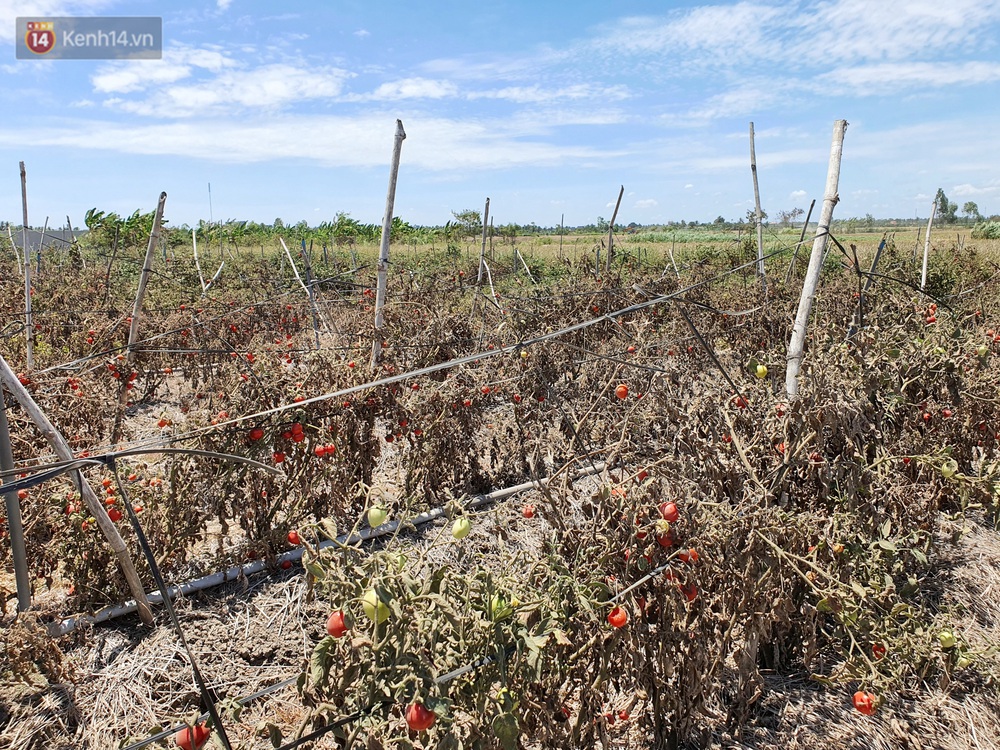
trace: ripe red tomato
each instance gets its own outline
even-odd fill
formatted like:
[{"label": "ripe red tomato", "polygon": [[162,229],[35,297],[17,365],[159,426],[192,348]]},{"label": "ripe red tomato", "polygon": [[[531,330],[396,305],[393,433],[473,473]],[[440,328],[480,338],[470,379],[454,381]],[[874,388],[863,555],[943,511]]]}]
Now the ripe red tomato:
[{"label": "ripe red tomato", "polygon": [[522,398],[520,394],[514,394],[512,397],[513,403],[517,404],[521,403]]},{"label": "ripe red tomato", "polygon": [[175,735],[175,742],[177,746],[183,750],[197,750],[203,746],[207,741],[211,734],[212,730],[203,724],[196,724],[193,728],[186,727],[178,731]]},{"label": "ripe red tomato", "polygon": [[681,587],[681,592],[688,602],[692,602],[697,598],[698,590],[694,584],[688,583]]},{"label": "ripe red tomato", "polygon": [[120,521],[123,517],[122,512],[116,508],[111,508],[108,512],[108,516],[112,522],[116,522]]},{"label": "ripe red tomato", "polygon": [[293,530],[287,533],[287,540],[289,544],[294,546],[298,546],[301,542],[300,536],[296,530]]},{"label": "ripe red tomato", "polygon": [[26,500],[29,496],[29,491],[26,489],[21,489],[17,491],[17,497],[21,500]]},{"label": "ripe red tomato", "polygon": [[627,385],[623,384],[619,384],[615,389],[615,393],[616,397],[622,400],[626,399],[629,393],[629,389]]},{"label": "ripe red tomato", "polygon": [[536,509],[533,504],[529,504],[524,506],[522,513],[523,517],[527,519],[530,519],[534,517]]},{"label": "ripe red tomato", "polygon": [[253,428],[249,433],[249,439],[252,441],[258,441],[264,437],[264,430],[261,428]]},{"label": "ripe red tomato", "polygon": [[285,560],[280,563],[280,565],[281,569],[286,570],[290,569],[292,566],[292,562],[289,560]]},{"label": "ripe red tomato", "polygon": [[679,511],[675,502],[666,502],[660,505],[659,510],[662,518],[670,523],[676,523],[679,518]]},{"label": "ripe red tomato", "polygon": [[887,652],[887,650],[885,646],[879,643],[872,644],[872,650],[874,658],[878,660],[884,658]]},{"label": "ripe red tomato", "polygon": [[275,452],[273,455],[273,459],[276,464],[285,462],[285,454],[282,452]]},{"label": "ripe red tomato", "polygon": [[434,723],[436,719],[434,712],[430,711],[421,703],[415,702],[407,708],[405,716],[408,727],[413,731],[424,731],[430,728]]},{"label": "ripe red tomato", "polygon": [[314,452],[317,457],[323,457],[326,453],[326,448],[323,444],[315,447]]},{"label": "ripe red tomato", "polygon": [[331,613],[327,621],[326,627],[328,634],[336,638],[342,637],[348,632],[348,628],[345,622],[345,616],[343,611],[338,610]]},{"label": "ripe red tomato", "polygon": [[692,548],[687,550],[683,550],[678,553],[678,557],[682,562],[694,564],[698,562],[699,558],[699,554],[696,549]]},{"label": "ripe red tomato", "polygon": [[628,614],[623,608],[616,606],[609,613],[607,617],[608,622],[615,628],[622,628],[628,623]]},{"label": "ripe red tomato", "polygon": [[876,700],[874,695],[866,691],[856,691],[853,696],[853,705],[859,712],[867,716],[871,715],[875,712],[876,704]]}]

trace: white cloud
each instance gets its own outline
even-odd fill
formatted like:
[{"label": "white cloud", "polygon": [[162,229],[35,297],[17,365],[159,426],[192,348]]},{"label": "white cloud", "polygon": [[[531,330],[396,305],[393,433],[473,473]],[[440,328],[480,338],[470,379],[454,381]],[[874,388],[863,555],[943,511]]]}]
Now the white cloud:
[{"label": "white cloud", "polygon": [[789,195],[789,198],[794,201],[801,200],[809,196],[808,195],[807,191],[799,189],[799,190],[792,191]]},{"label": "white cloud", "polygon": [[983,185],[978,186],[967,183],[954,186],[951,191],[953,196],[965,198],[977,196],[990,195],[1000,192],[1000,181],[995,180]]},{"label": "white cloud", "polygon": [[694,188],[694,185],[692,183],[688,183],[684,185],[684,189],[690,189]]},{"label": "white cloud", "polygon": [[231,5],[233,0],[217,0],[217,8],[221,11],[226,11]]},{"label": "white cloud", "polygon": [[635,202],[635,208],[640,209],[645,209],[654,208],[658,206],[658,202],[654,199],[642,199]]},{"label": "white cloud", "polygon": [[[267,119],[209,120],[136,125],[94,121],[81,122],[69,127],[38,128],[29,132],[19,128],[0,129],[0,147],[50,146],[132,154],[182,156],[228,163],[253,163],[307,158],[310,163],[333,167],[380,167],[385,165],[397,114],[367,114],[355,117],[325,116],[274,116]],[[436,172],[450,172],[466,169],[500,169],[512,167],[550,166],[567,163],[608,163],[621,158],[623,152],[583,146],[563,146],[530,139],[526,133],[502,119],[494,122],[470,121],[402,113],[408,137],[403,148],[403,169],[411,167]]]},{"label": "white cloud", "polygon": [[352,35],[362,38],[368,37],[372,34],[367,30],[362,28],[355,31]]},{"label": "white cloud", "polygon": [[101,11],[115,4],[113,0],[20,0],[13,2],[8,0],[0,3],[0,44],[13,44],[16,36],[16,17],[23,16],[54,17],[80,15],[96,15]]},{"label": "white cloud", "polygon": [[250,69],[224,69],[214,78],[189,84],[169,85],[149,93],[147,99],[134,101],[117,98],[109,99],[104,103],[118,110],[140,115],[178,118],[196,115],[207,115],[220,111],[230,113],[241,109],[264,110],[279,110],[292,103],[308,100],[336,98],[341,92],[344,82],[352,75],[345,70],[329,67],[305,68],[285,63],[277,63]]},{"label": "white cloud", "polygon": [[830,84],[842,91],[860,95],[873,95],[913,88],[934,88],[988,84],[1000,81],[1000,63],[977,61],[959,63],[941,62],[919,62],[913,61],[838,68],[816,77],[817,89],[829,92]]},{"label": "white cloud", "polygon": [[500,89],[471,92],[466,97],[473,100],[482,98],[507,100],[517,103],[545,103],[562,99],[577,100],[590,100],[619,101],[630,97],[626,87],[620,85],[604,87],[591,84],[575,84],[559,88],[544,88],[538,85],[505,87]]},{"label": "white cloud", "polygon": [[456,85],[448,81],[437,80],[414,77],[383,83],[372,92],[364,94],[351,94],[342,98],[347,101],[395,101],[409,99],[438,99],[457,96],[458,90]]},{"label": "white cloud", "polygon": [[143,61],[140,65],[133,62],[115,62],[104,65],[90,79],[96,93],[125,94],[176,82],[189,77],[198,69],[214,73],[236,65],[235,60],[219,51],[205,48],[175,47],[166,49],[161,60]]}]

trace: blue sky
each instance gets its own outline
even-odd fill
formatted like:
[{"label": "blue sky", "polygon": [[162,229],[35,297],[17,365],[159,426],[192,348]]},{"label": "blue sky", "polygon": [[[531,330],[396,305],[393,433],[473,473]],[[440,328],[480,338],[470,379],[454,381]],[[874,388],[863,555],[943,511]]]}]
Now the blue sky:
[{"label": "blue sky", "polygon": [[[79,226],[90,206],[121,213],[153,209],[160,190],[168,191],[167,216],[173,226],[209,218],[209,182],[214,218],[317,223],[343,210],[364,223],[381,221],[396,117],[406,128],[395,213],[413,224],[442,224],[461,209],[480,208],[488,195],[496,222],[578,225],[610,216],[620,183],[626,187],[619,222],[657,223],[742,217],[753,204],[747,124],[754,122],[762,204],[772,216],[822,197],[834,119],[848,119],[837,216],[927,217],[937,187],[960,205],[975,200],[983,214],[1000,213],[1000,0],[827,0],[823,2],[562,2],[494,0],[488,3],[339,0],[335,2],[0,0],[0,87],[6,107],[0,122],[0,218],[21,223],[17,161],[27,162],[30,224],[63,224],[68,213]],[[17,15],[162,15],[165,52],[161,61],[15,61],[14,20]]]}]

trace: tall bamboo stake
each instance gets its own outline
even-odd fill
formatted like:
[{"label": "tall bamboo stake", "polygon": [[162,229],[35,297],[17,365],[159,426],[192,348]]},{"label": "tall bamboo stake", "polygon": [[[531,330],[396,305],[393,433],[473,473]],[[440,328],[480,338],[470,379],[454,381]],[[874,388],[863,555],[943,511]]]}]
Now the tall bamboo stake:
[{"label": "tall bamboo stake", "polygon": [[930,245],[931,229],[934,217],[938,209],[937,204],[937,200],[935,197],[932,207],[925,234],[924,254],[923,255],[920,290],[924,292],[928,268],[928,261]]},{"label": "tall bamboo stake", "polygon": [[390,170],[390,175],[383,221],[379,259],[377,267],[377,281],[374,328],[375,332],[372,343],[371,368],[374,369],[377,365],[381,348],[381,337],[380,332],[384,326],[384,309],[386,295],[391,229],[395,194],[402,143],[406,136],[402,121],[397,119]]},{"label": "tall bamboo stake", "polygon": [[[12,490],[4,494],[7,518],[7,523],[14,569],[19,612],[25,611],[31,607],[31,588],[29,579],[20,505],[17,493]],[[6,409],[2,386],[0,389],[0,468],[7,477],[13,478],[14,466],[8,422],[6,416]]]},{"label": "tall bamboo stake", "polygon": [[610,273],[613,260],[613,233],[616,220],[624,192],[624,187],[622,184],[612,217],[610,221],[608,235],[608,244],[605,262],[605,273]]},{"label": "tall bamboo stake", "polygon": [[489,214],[490,200],[488,196],[485,201],[482,236],[481,252],[477,280],[477,286],[482,283],[483,269],[485,258],[487,239],[487,225]]},{"label": "tall bamboo stake", "polygon": [[789,283],[798,254],[802,245],[815,204],[815,199],[813,199],[810,204],[800,235],[800,239],[796,244],[785,278],[785,285]]},{"label": "tall bamboo stake", "polygon": [[846,120],[835,120],[823,205],[820,216],[787,353],[786,391],[789,398],[796,398],[798,391],[798,376],[801,364],[812,301],[818,284],[822,263],[835,205],[839,202],[838,188],[844,136],[848,124]]},{"label": "tall bamboo stake", "polygon": [[192,233],[193,255],[195,264],[202,290],[202,296],[205,297],[206,286],[200,264],[197,247],[196,230],[192,229]]},{"label": "tall bamboo stake", "polygon": [[28,243],[28,215],[26,191],[26,172],[24,162],[19,161],[22,199],[22,246],[24,273],[26,356],[26,368],[29,373],[34,368],[33,351],[35,339],[31,303],[31,276],[30,259]]},{"label": "tall bamboo stake", "polygon": [[167,196],[166,192],[161,192],[155,213],[146,253],[133,306],[128,343],[127,358],[130,363],[134,361],[135,355],[134,346],[138,340],[140,317],[141,319],[142,304],[151,269],[156,244],[160,236],[162,217]]},{"label": "tall bamboo stake", "polygon": [[751,167],[755,199],[757,242],[757,272],[761,279],[762,286],[766,291],[766,282],[763,255],[763,243],[762,212],[760,200],[755,152],[754,124],[750,121],[749,128],[750,149]]},{"label": "tall bamboo stake", "polygon": [[[103,503],[82,476],[81,472],[76,472],[76,479],[84,502],[117,558],[138,609],[139,615],[145,624],[152,625],[153,619],[148,600],[128,550],[115,524],[110,519]],[[0,381],[21,405],[61,461],[72,461],[74,457],[68,443],[36,403],[11,369],[5,359],[0,355]]]}]

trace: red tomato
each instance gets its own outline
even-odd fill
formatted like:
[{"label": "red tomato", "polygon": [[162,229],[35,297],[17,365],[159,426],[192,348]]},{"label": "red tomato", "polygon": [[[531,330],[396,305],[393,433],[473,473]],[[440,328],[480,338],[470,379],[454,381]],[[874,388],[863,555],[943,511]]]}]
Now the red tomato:
[{"label": "red tomato", "polygon": [[660,505],[659,510],[662,518],[670,523],[674,523],[678,521],[679,517],[679,511],[676,504],[673,502],[666,502]]},{"label": "red tomato", "polygon": [[338,610],[331,613],[327,621],[326,627],[328,634],[334,637],[339,638],[343,636],[348,632],[348,628],[345,622],[345,616],[343,611]]},{"label": "red tomato", "polygon": [[629,389],[627,385],[623,384],[619,384],[615,389],[615,393],[616,397],[622,400],[626,399],[629,393]]},{"label": "red tomato", "polygon": [[692,602],[697,598],[698,590],[694,584],[689,583],[681,587],[681,592],[688,602]]},{"label": "red tomato", "polygon": [[694,564],[698,562],[699,558],[699,554],[696,549],[692,548],[687,550],[683,550],[678,553],[678,557],[682,562]]},{"label": "red tomato", "polygon": [[623,608],[615,606],[609,613],[607,619],[609,623],[615,628],[622,628],[628,623],[628,614]]},{"label": "red tomato", "polygon": [[249,433],[249,439],[252,441],[258,441],[264,437],[264,430],[260,428],[253,428]]},{"label": "red tomato", "polygon": [[523,517],[527,519],[530,519],[534,517],[536,509],[534,505],[530,504],[524,506],[522,513]]},{"label": "red tomato", "polygon": [[876,704],[876,700],[874,695],[866,691],[856,691],[853,696],[853,705],[859,712],[867,716],[871,715],[875,712]]},{"label": "red tomato", "polygon": [[887,650],[885,646],[879,643],[874,643],[872,647],[873,656],[877,659],[881,659],[885,657]]},{"label": "red tomato", "polygon": [[424,707],[422,703],[413,703],[407,709],[405,715],[406,721],[411,731],[424,731],[430,728],[434,723],[436,719],[436,715],[431,711]]},{"label": "red tomato", "polygon": [[297,531],[293,530],[287,534],[287,540],[290,545],[297,546],[301,543],[300,537]]},{"label": "red tomato", "polygon": [[175,735],[175,744],[183,750],[196,750],[202,747],[207,741],[211,734],[212,730],[203,724],[196,724],[193,729],[190,727],[186,727],[178,731]]}]

